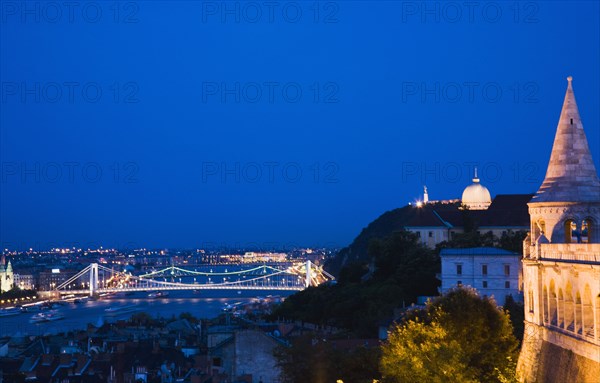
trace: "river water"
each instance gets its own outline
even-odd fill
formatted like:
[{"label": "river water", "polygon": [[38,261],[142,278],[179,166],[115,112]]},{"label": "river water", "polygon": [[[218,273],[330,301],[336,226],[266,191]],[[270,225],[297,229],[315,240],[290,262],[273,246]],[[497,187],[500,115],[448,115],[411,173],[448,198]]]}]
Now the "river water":
[{"label": "river water", "polygon": [[[85,329],[88,323],[96,325],[100,322],[106,323],[128,318],[135,312],[145,312],[155,317],[169,318],[187,311],[197,318],[212,318],[218,316],[222,312],[225,305],[240,302],[244,303],[252,301],[259,295],[263,297],[269,295],[285,297],[293,293],[292,291],[259,291],[243,290],[239,292],[232,290],[203,290],[199,292],[187,291],[169,291],[169,297],[155,299],[149,298],[147,292],[138,292],[128,296],[109,299],[90,300],[84,303],[78,304],[69,303],[63,306],[59,306],[55,309],[64,315],[64,319],[49,322],[37,323],[30,323],[30,319],[36,313],[24,313],[14,316],[0,317],[0,337],[19,335],[37,335],[54,334],[67,331]],[[108,314],[105,309],[126,306],[135,306],[125,312]]]}]

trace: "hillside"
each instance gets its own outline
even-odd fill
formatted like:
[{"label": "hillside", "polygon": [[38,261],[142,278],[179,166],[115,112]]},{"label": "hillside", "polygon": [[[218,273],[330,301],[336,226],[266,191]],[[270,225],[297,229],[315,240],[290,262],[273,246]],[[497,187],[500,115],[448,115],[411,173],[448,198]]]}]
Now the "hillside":
[{"label": "hillside", "polygon": [[497,195],[487,210],[460,210],[460,203],[430,203],[418,208],[408,205],[400,208],[385,212],[363,229],[350,245],[340,250],[336,256],[328,261],[325,268],[337,276],[345,265],[356,263],[370,263],[368,252],[370,242],[374,239],[383,239],[402,229],[407,226],[416,227],[443,227],[447,224],[462,229],[469,234],[457,236],[455,243],[444,243],[444,246],[456,247],[497,246],[513,251],[520,252],[523,235],[498,238],[481,236],[476,232],[478,227],[492,227],[496,226],[519,228],[526,231],[529,224],[528,203],[532,196],[531,194],[514,194],[510,195]]}]

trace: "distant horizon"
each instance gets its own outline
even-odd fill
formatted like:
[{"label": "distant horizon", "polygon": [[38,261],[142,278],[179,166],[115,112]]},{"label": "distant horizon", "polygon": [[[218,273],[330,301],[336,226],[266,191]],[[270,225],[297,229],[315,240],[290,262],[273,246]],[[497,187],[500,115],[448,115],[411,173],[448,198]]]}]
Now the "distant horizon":
[{"label": "distant horizon", "polygon": [[[33,252],[42,252],[47,253],[55,250],[84,251],[96,252],[101,250],[104,251],[129,251],[133,252],[137,251],[160,252],[160,251],[175,252],[185,252],[202,250],[206,252],[213,252],[230,251],[234,253],[249,252],[266,253],[287,252],[303,250],[335,250],[340,248],[327,247],[307,246],[272,248],[240,247],[230,246],[226,246],[210,248],[206,247],[164,247],[146,248],[108,247],[102,246],[93,248],[89,247],[64,247],[37,248],[2,248],[2,254],[16,252],[20,253]],[[59,251],[54,253],[59,254]]]}]

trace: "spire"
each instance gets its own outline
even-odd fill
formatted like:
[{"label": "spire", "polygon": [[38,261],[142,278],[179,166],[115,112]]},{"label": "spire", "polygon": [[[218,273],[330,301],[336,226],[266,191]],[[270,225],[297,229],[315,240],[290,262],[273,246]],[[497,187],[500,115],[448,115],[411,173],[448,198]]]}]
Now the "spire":
[{"label": "spire", "polygon": [[531,202],[600,202],[600,181],[596,172],[576,102],[572,85],[572,77],[569,75],[567,89],[565,97],[545,178],[540,188]]},{"label": "spire", "polygon": [[475,183],[479,183],[480,182],[480,178],[479,180],[477,172],[477,167],[474,167],[474,177],[472,181]]}]

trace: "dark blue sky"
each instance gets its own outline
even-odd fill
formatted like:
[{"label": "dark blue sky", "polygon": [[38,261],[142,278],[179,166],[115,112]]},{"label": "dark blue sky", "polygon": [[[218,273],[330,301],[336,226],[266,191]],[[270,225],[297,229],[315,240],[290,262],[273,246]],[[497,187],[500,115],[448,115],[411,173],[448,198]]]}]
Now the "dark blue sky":
[{"label": "dark blue sky", "polygon": [[3,248],[83,246],[209,247],[219,245],[274,247],[347,245],[374,217],[419,198],[425,183],[432,199],[458,198],[470,180],[473,163],[479,164],[482,181],[493,194],[535,192],[543,179],[569,75],[573,75],[575,92],[596,166],[600,169],[600,11],[598,2],[477,2],[473,9],[463,3],[382,1],[282,2],[272,7],[262,2],[203,2],[199,1],[81,2],[71,8],[61,2],[0,1],[1,160],[0,241]]}]

